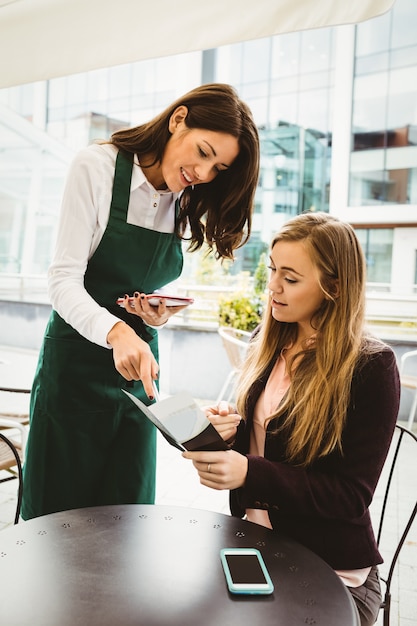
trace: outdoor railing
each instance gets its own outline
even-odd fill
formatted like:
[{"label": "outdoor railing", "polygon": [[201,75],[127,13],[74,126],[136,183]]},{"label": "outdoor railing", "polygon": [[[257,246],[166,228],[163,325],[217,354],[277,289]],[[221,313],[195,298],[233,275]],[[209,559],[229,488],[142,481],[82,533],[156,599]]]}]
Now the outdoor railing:
[{"label": "outdoor railing", "polygon": [[[393,331],[399,327],[403,333],[417,336],[417,285],[414,285],[413,293],[405,295],[396,293],[388,283],[368,283],[367,288],[367,307],[366,316],[368,321],[377,326],[390,327]],[[194,304],[175,317],[175,323],[180,325],[205,326],[218,326],[219,299],[237,291],[244,295],[250,293],[252,281],[247,278],[241,282],[237,276],[233,285],[198,285],[179,280],[175,285],[175,292],[180,295],[194,298]],[[0,274],[0,300],[7,301],[15,301],[40,304],[49,302],[47,292],[47,280],[45,275]]]}]

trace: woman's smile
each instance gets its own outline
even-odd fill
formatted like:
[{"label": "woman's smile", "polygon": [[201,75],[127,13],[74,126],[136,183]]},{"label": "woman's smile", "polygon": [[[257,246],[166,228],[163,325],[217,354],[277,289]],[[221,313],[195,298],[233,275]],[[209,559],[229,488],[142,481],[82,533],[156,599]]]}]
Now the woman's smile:
[{"label": "woman's smile", "polygon": [[182,177],[184,178],[186,185],[191,185],[193,182],[193,178],[181,167],[180,169]]},{"label": "woman's smile", "polygon": [[160,168],[159,176],[162,176],[167,186],[172,192],[177,193],[189,186],[211,182],[220,172],[229,169],[239,152],[239,144],[237,138],[227,133],[187,127],[185,120],[186,109],[181,108],[171,117],[170,128],[171,135],[166,145]]}]

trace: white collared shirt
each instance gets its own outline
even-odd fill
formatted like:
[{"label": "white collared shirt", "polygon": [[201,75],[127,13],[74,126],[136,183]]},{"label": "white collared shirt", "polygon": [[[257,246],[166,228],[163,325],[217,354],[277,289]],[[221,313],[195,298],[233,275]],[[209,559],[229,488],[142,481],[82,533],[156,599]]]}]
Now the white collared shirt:
[{"label": "white collared shirt", "polygon": [[[70,167],[63,196],[57,239],[53,259],[48,274],[48,284],[49,296],[53,307],[61,317],[87,339],[104,347],[109,347],[106,340],[109,331],[119,319],[97,304],[84,288],[84,276],[88,261],[96,250],[106,228],[109,217],[117,149],[111,144],[94,144],[78,152]],[[175,220],[175,202],[178,196],[169,191],[163,192],[157,191],[146,178],[135,156],[132,174],[130,198],[126,222],[160,232],[173,232]]]}]

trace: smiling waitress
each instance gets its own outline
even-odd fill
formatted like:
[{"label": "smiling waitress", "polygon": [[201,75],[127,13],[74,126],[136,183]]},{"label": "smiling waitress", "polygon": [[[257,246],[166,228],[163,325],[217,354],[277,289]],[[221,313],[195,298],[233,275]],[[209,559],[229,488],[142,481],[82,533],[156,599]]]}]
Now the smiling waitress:
[{"label": "smiling waitress", "polygon": [[[151,121],[140,126],[114,133],[108,143],[94,144],[82,150],[72,162],[64,192],[56,248],[49,274],[49,289],[53,310],[44,337],[31,395],[29,433],[24,474],[23,519],[28,519],[53,512],[88,506],[125,503],[153,503],[155,492],[156,430],[121,391],[124,387],[148,405],[153,401],[153,381],[158,378],[158,328],[183,307],[150,306],[143,296],[175,280],[182,273],[182,239],[189,228],[189,250],[197,250],[206,242],[219,258],[233,258],[233,250],[244,243],[250,234],[252,209],[259,168],[259,140],[251,112],[228,84],[203,85],[184,95]],[[117,297],[135,294],[133,307],[125,297],[123,307],[116,304]]]}]

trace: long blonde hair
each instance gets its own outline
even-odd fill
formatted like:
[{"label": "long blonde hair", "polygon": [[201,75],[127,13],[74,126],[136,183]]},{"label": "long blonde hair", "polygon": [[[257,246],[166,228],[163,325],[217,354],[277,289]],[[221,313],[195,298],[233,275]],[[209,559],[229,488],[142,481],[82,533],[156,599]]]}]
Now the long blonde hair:
[{"label": "long blonde hair", "polygon": [[[336,448],[341,449],[342,433],[349,403],[352,378],[361,357],[381,350],[382,343],[366,335],[364,328],[365,294],[365,263],[363,253],[352,226],[324,213],[307,213],[298,216],[287,222],[272,241],[272,249],[278,241],[295,242],[302,241],[319,273],[319,282],[324,295],[324,301],[310,322],[316,330],[316,339],[312,345],[306,345],[290,362],[291,384],[288,393],[270,419],[278,418],[275,432],[287,432],[287,460],[306,467],[316,459],[326,455]],[[237,403],[239,413],[247,419],[247,404],[253,384],[258,380],[266,377],[283,348],[297,340],[297,324],[276,321],[272,316],[270,300],[268,302],[260,329],[253,339],[238,386]]]}]

